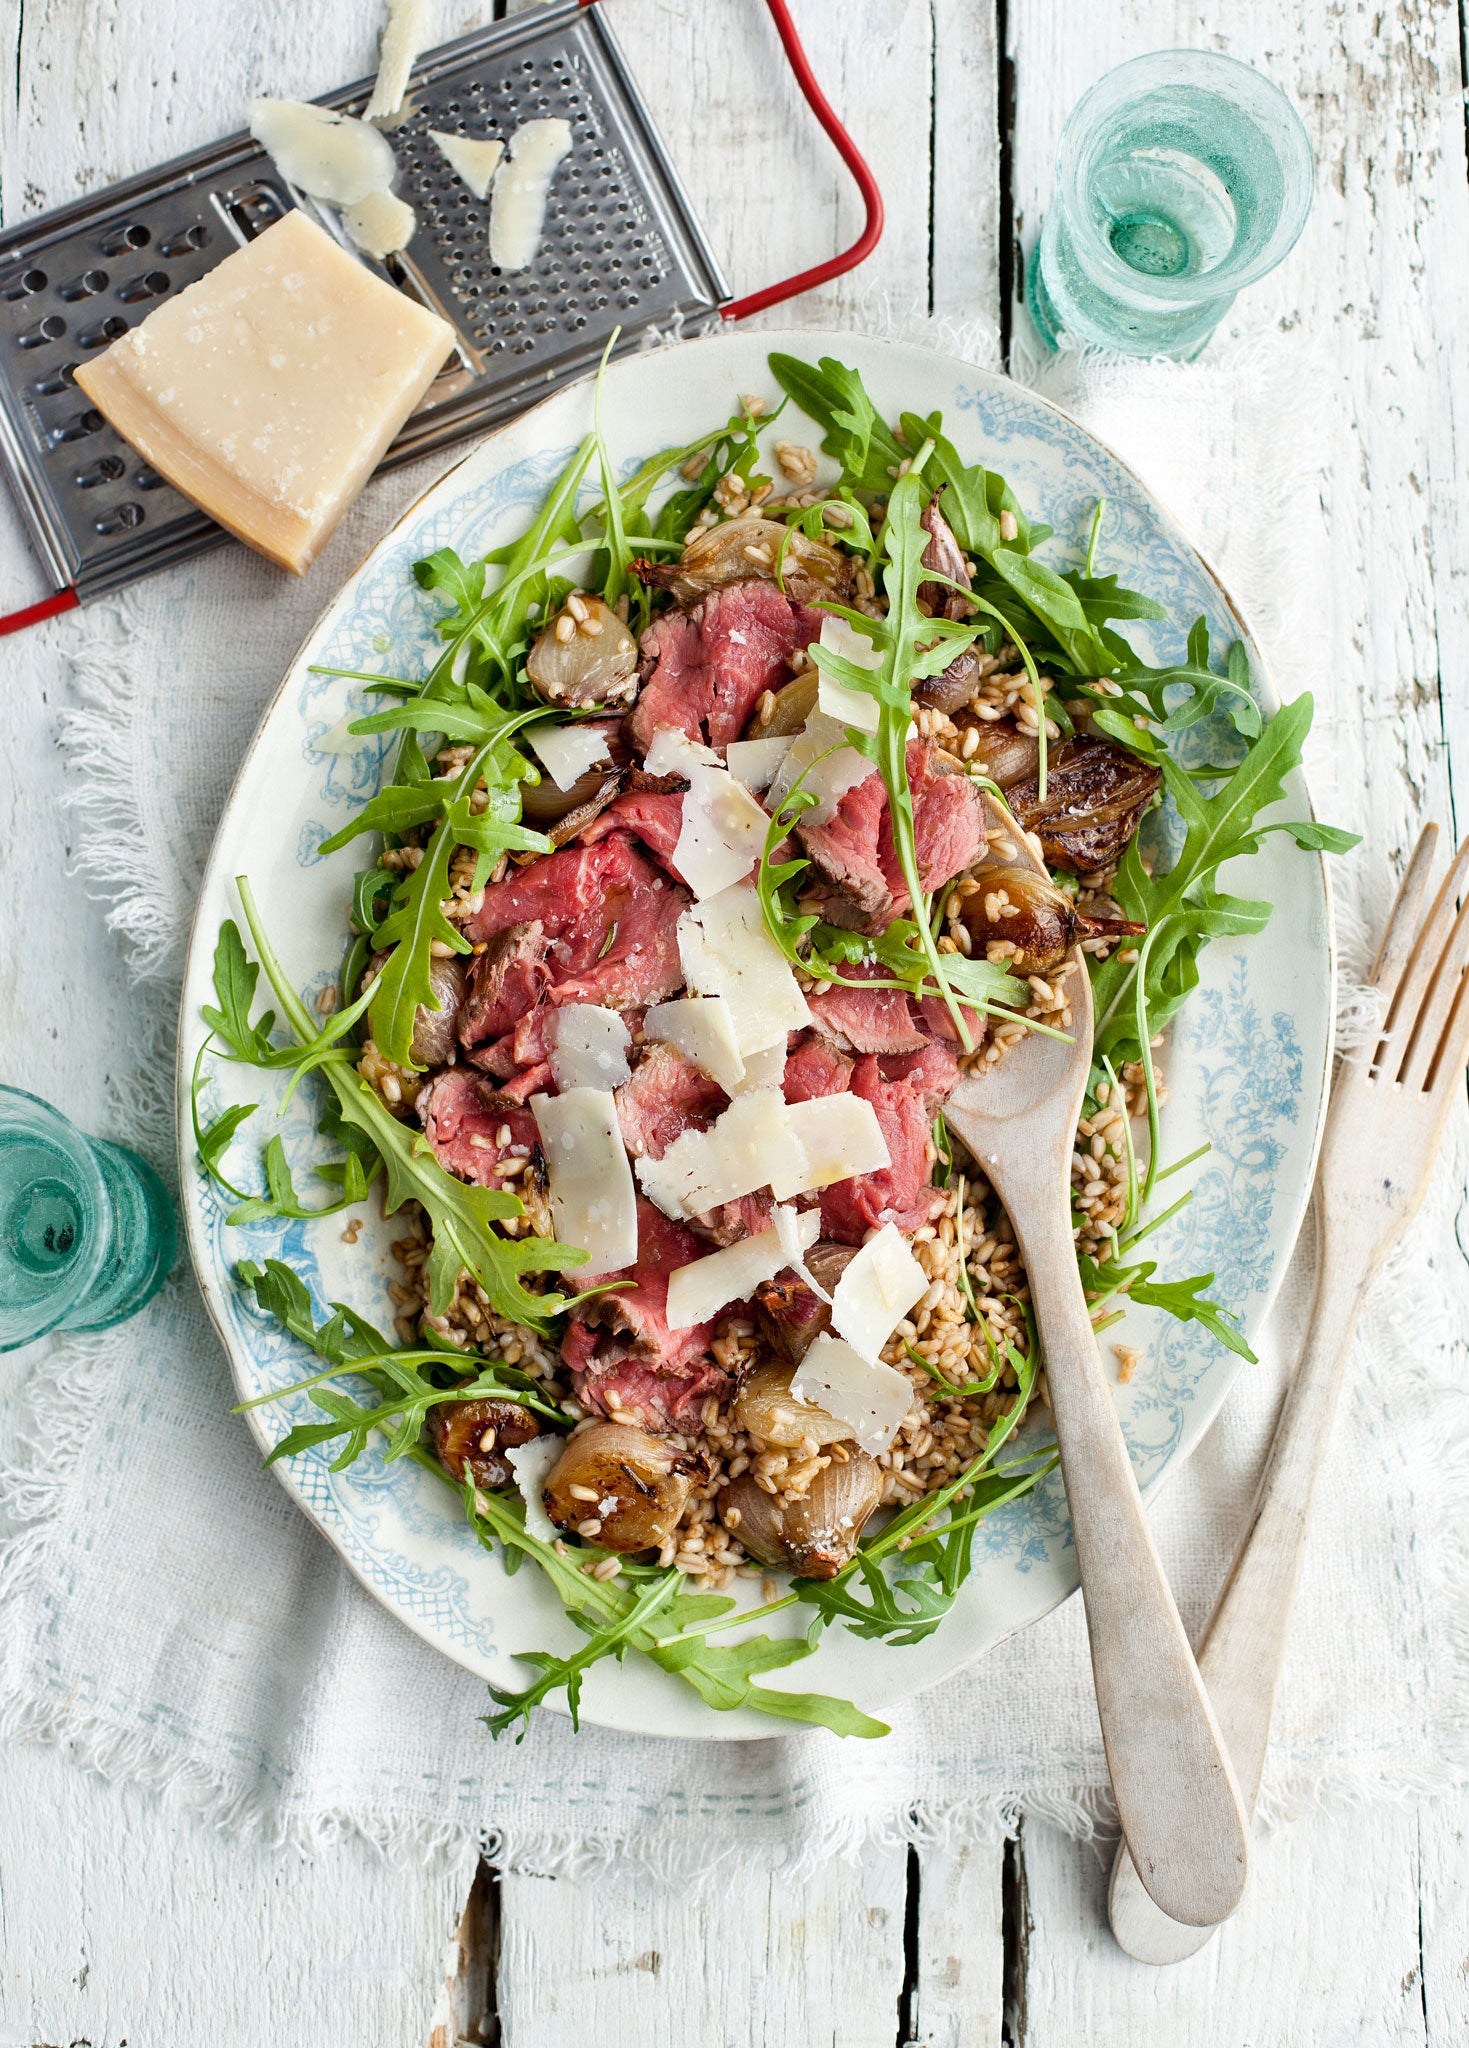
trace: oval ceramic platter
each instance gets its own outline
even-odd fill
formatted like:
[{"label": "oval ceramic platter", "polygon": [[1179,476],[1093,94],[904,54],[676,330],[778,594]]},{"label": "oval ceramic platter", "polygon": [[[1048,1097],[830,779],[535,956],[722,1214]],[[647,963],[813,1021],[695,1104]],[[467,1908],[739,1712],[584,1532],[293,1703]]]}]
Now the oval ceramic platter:
[{"label": "oval ceramic platter", "polygon": [[[317,850],[378,788],[386,742],[373,739],[344,754],[317,751],[323,736],[374,706],[358,684],[311,673],[313,664],[409,676],[428,672],[443,603],[417,589],[411,565],[443,545],[477,557],[521,528],[592,421],[591,387],[566,390],[484,442],[406,514],[339,593],[299,653],[246,757],[215,843],[200,898],[183,1000],[180,1042],[182,1180],[192,1258],[244,1400],[304,1378],[319,1363],[261,1312],[233,1274],[236,1259],[283,1258],[307,1281],[319,1306],[340,1298],[391,1329],[392,1223],[369,1198],[356,1244],[343,1241],[343,1219],[228,1227],[229,1201],[204,1177],[191,1150],[188,1093],[220,923],[241,916],[233,878],[248,875],[289,973],[310,1001],[338,976],[359,845],[319,859]],[[1277,834],[1224,884],[1277,906],[1264,934],[1208,948],[1199,987],[1167,1047],[1163,1147],[1170,1160],[1210,1147],[1192,1175],[1193,1201],[1148,1245],[1164,1276],[1214,1272],[1213,1293],[1257,1330],[1286,1264],[1309,1193],[1331,1049],[1332,934],[1322,862]],[[1062,565],[1079,560],[1097,496],[1108,502],[1102,567],[1165,603],[1170,623],[1128,629],[1150,660],[1181,656],[1187,625],[1205,614],[1218,649],[1249,634],[1227,595],[1170,518],[1122,463],[1067,417],[1011,382],[914,346],[829,334],[735,334],[640,355],[612,368],[603,395],[603,422],[619,465],[692,439],[726,417],[739,392],[779,396],[765,360],[770,348],[855,363],[882,414],[939,409],[963,456],[1004,472],[1030,514],[1056,529],[1043,557]],[[373,1446],[344,1472],[330,1473],[327,1447],[276,1464],[275,1473],[367,1587],[420,1636],[469,1669],[506,1687],[528,1682],[517,1650],[570,1651],[581,1639],[534,1568],[508,1576],[466,1528],[456,1496],[410,1460],[386,1466]],[[838,1695],[877,1713],[935,1682],[1051,1608],[1076,1586],[1063,1492],[1058,1475],[980,1525],[975,1568],[947,1622],[919,1646],[895,1649],[830,1628],[815,1656],[765,1682]],[[1241,1365],[1200,1327],[1136,1308],[1108,1338],[1140,1349],[1135,1378],[1116,1395],[1140,1483],[1150,1490],[1198,1443]],[[581,1704],[587,1719],[622,1730],[741,1740],[775,1732],[766,1716],[717,1712],[644,1659],[593,1668]],[[323,1155],[308,1087],[272,1126],[277,1077],[212,1061],[205,1107],[266,1098],[230,1152],[230,1178],[256,1187],[264,1138],[278,1127],[300,1187],[316,1186],[310,1164]],[[263,1450],[321,1412],[301,1393],[248,1415]],[[817,446],[820,434],[788,409],[777,432]],[[1248,647],[1265,711],[1276,707],[1258,650]],[[1290,808],[1306,815],[1306,791],[1296,778]]]}]

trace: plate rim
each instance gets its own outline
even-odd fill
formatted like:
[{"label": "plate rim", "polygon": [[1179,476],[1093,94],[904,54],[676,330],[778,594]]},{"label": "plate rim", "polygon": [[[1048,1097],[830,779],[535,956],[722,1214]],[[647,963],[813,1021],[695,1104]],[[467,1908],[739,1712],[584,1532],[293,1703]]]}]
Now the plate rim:
[{"label": "plate rim", "polygon": [[[321,637],[371,565],[431,497],[496,441],[595,380],[591,372],[486,432],[431,479],[368,547],[321,608],[295,647],[243,750],[206,854],[183,960],[175,1049],[177,1153],[185,1238],[195,1282],[226,1357],[237,1394],[245,1395],[220,1296],[221,1281],[207,1255],[200,1207],[193,1197],[194,1155],[186,1048],[187,1000],[205,933],[203,920],[221,837],[258,749],[309,648]],[[728,341],[750,341],[767,352],[785,345],[823,343],[923,354],[998,391],[1011,390],[1061,419],[1117,465],[1202,570],[1251,651],[1258,684],[1274,716],[1285,702],[1249,617],[1211,560],[1193,541],[1183,523],[1128,459],[1061,404],[1018,380],[925,340],[815,328],[727,330],[657,346],[621,360],[630,365],[646,354],[679,354]],[[1336,1050],[1335,989],[1338,967],[1335,909],[1329,866],[1320,848],[1309,853],[1319,877],[1326,961],[1333,998],[1327,1005],[1320,1064],[1310,1079],[1314,1108],[1302,1191],[1269,1283],[1250,1305],[1257,1331],[1271,1313],[1295,1254],[1310,1208]],[[439,1654],[470,1671],[421,1616],[387,1600],[280,1464],[274,1473],[295,1504],[370,1597]],[[582,1708],[586,1722],[612,1732],[721,1744],[752,1739],[741,1714],[718,1716],[720,1725],[668,1734],[635,1710],[623,1716],[611,1701]],[[1246,1362],[1237,1358],[1214,1392],[1197,1405],[1201,1419],[1193,1436],[1140,1490],[1148,1506],[1187,1463],[1212,1429]],[[1058,1609],[1081,1590],[1074,1585],[933,1678],[898,1693],[877,1711],[884,1713],[935,1689]],[[260,1449],[269,1448],[252,1409],[243,1418]],[[1305,764],[1298,769],[1311,818],[1317,813]],[[565,1706],[548,1700],[550,1710],[565,1719]]]}]

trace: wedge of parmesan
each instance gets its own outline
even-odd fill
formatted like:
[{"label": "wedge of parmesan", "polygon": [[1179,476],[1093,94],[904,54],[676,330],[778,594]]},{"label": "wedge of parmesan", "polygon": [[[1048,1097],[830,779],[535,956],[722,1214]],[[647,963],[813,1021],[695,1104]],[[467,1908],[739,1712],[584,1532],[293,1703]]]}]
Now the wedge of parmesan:
[{"label": "wedge of parmesan", "polygon": [[729,1005],[741,1058],[784,1044],[787,1032],[810,1025],[811,1014],[790,966],[767,931],[756,890],[739,883],[684,911],[678,926],[680,956],[687,985],[695,994],[723,996]]},{"label": "wedge of parmesan", "polygon": [[540,246],[547,202],[555,170],[572,149],[573,139],[569,122],[558,117],[525,122],[511,137],[509,159],[496,174],[491,197],[489,247],[492,264],[503,272],[516,272],[530,267]]},{"label": "wedge of parmesan", "polygon": [[587,724],[574,725],[544,725],[530,728],[523,736],[560,790],[569,791],[592,768],[610,762],[605,733]]},{"label": "wedge of parmesan", "polygon": [[553,1077],[561,1094],[575,1089],[614,1090],[631,1077],[627,1054],[631,1036],[626,1022],[616,1011],[594,1004],[568,1004],[556,1010],[547,1022],[545,1033]]},{"label": "wedge of parmesan", "polygon": [[416,231],[417,221],[413,209],[395,195],[386,191],[376,191],[367,195],[361,202],[343,209],[340,216],[343,226],[356,247],[375,260],[381,260],[406,248]]},{"label": "wedge of parmesan", "polygon": [[888,1365],[870,1363],[843,1339],[824,1332],[813,1341],[792,1378],[791,1391],[796,1398],[816,1404],[848,1427],[860,1449],[874,1454],[890,1447],[913,1401],[913,1390],[904,1375]]},{"label": "wedge of parmesan", "polygon": [[381,40],[378,72],[372,94],[363,112],[368,121],[394,119],[402,109],[413,65],[431,38],[431,10],[427,0],[391,0],[388,20]]},{"label": "wedge of parmesan", "polygon": [[[878,729],[881,709],[876,699],[861,691],[847,687],[819,669],[817,709],[843,727],[874,734]],[[823,623],[819,644],[857,667],[874,670],[880,666],[881,656],[870,640],[837,615],[829,613]]]},{"label": "wedge of parmesan", "polygon": [[786,1105],[777,1091],[769,1090],[738,1097],[707,1131],[685,1130],[657,1161],[641,1157],[636,1163],[637,1177],[646,1195],[670,1217],[683,1218],[699,1215],[768,1186],[799,1184],[806,1169],[806,1157],[793,1130]]},{"label": "wedge of parmesan", "polygon": [[565,1439],[554,1435],[545,1435],[506,1450],[505,1457],[513,1472],[517,1488],[525,1504],[525,1525],[528,1534],[549,1545],[559,1539],[561,1533],[550,1521],[545,1511],[542,1495],[545,1483],[551,1471],[559,1461],[565,1447]]},{"label": "wedge of parmesan", "polygon": [[866,1241],[841,1274],[831,1299],[833,1329],[870,1363],[880,1363],[881,1352],[902,1319],[927,1290],[930,1281],[906,1240],[891,1222]]},{"label": "wedge of parmesan", "polygon": [[769,789],[767,804],[772,816],[799,782],[801,789],[818,797],[817,805],[803,815],[807,822],[819,824],[831,821],[844,794],[877,770],[845,740],[846,724],[819,708],[811,713],[802,731],[796,737]]},{"label": "wedge of parmesan", "polygon": [[719,995],[678,999],[649,1008],[643,1025],[647,1038],[668,1044],[697,1066],[730,1095],[746,1080],[747,1067],[739,1052],[729,1005]]},{"label": "wedge of parmesan", "polygon": [[667,1318],[670,1329],[682,1329],[708,1321],[731,1302],[748,1299],[757,1287],[791,1264],[791,1245],[798,1259],[816,1240],[821,1225],[818,1211],[802,1213],[777,1209],[776,1216],[787,1228],[773,1227],[673,1271],[668,1283]]},{"label": "wedge of parmesan", "polygon": [[530,1099],[546,1159],[553,1224],[560,1241],[588,1250],[588,1262],[573,1269],[579,1283],[633,1265],[638,1251],[635,1189],[610,1090],[579,1087],[553,1097],[538,1095]]},{"label": "wedge of parmesan", "polygon": [[800,1179],[770,1184],[778,1201],[802,1192],[814,1191],[852,1177],[880,1170],[892,1164],[889,1149],[871,1104],[859,1096],[842,1094],[789,1105],[790,1125],[805,1160]]},{"label": "wedge of parmesan", "polygon": [[496,138],[476,138],[430,129],[430,136],[455,173],[476,199],[483,201],[488,195],[493,179],[504,154],[504,142]]},{"label": "wedge of parmesan", "polygon": [[293,210],[194,284],[162,303],[141,324],[76,372],[76,383],[125,439],[182,493],[250,546],[296,574],[306,571],[455,346],[452,328],[367,269],[299,210]]},{"label": "wedge of parmesan", "polygon": [[249,105],[249,131],[269,154],[282,176],[300,191],[336,206],[353,206],[373,193],[390,191],[398,172],[392,147],[380,132],[364,122],[315,104],[260,97]]},{"label": "wedge of parmesan", "polygon": [[726,749],[726,765],[730,773],[747,788],[757,794],[768,789],[780,768],[793,743],[789,736],[731,742]]}]

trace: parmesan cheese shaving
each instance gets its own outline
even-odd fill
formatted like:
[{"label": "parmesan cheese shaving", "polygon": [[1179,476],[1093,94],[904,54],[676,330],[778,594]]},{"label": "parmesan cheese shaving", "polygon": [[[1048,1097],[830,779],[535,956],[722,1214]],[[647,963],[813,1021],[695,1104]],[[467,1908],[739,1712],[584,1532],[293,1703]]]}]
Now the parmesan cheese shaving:
[{"label": "parmesan cheese shaving", "polygon": [[504,142],[496,138],[475,138],[443,131],[429,130],[430,137],[461,181],[476,199],[483,201],[488,195],[494,176],[504,154]]},{"label": "parmesan cheese shaving", "polygon": [[747,877],[760,857],[770,819],[753,796],[723,768],[695,764],[689,772],[690,787],[683,797],[680,834],[672,856],[673,864],[700,901],[714,896]]},{"label": "parmesan cheese shaving", "polygon": [[721,996],[682,998],[649,1008],[643,1026],[647,1038],[666,1043],[700,1068],[730,1095],[746,1081],[747,1065],[740,1056],[729,1006]]},{"label": "parmesan cheese shaving", "polygon": [[605,733],[589,725],[544,725],[529,729],[524,736],[558,788],[564,792],[569,791],[592,768],[611,761]]},{"label": "parmesan cheese shaving", "polygon": [[[778,1204],[773,1213],[774,1226],[788,1265],[796,1272],[805,1284],[821,1301],[830,1306],[833,1299],[816,1279],[804,1262],[804,1253],[814,1242],[819,1230],[819,1211],[800,1212]],[[808,1218],[815,1218],[818,1231],[805,1239],[801,1233],[808,1227]]]},{"label": "parmesan cheese shaving", "polygon": [[506,1450],[505,1457],[513,1472],[516,1485],[525,1504],[525,1523],[527,1534],[549,1545],[558,1540],[560,1534],[546,1514],[542,1497],[543,1489],[551,1471],[559,1461],[565,1447],[565,1439],[554,1435],[545,1435]]},{"label": "parmesan cheese shaving", "polygon": [[758,1089],[780,1089],[786,1062],[785,1042],[783,1037],[778,1043],[744,1056],[744,1075],[733,1092],[742,1094]]},{"label": "parmesan cheese shaving", "polygon": [[614,1010],[591,1004],[569,1004],[555,1011],[545,1027],[552,1072],[558,1090],[564,1093],[575,1089],[614,1090],[631,1077],[627,1053],[631,1037],[624,1018]]},{"label": "parmesan cheese shaving", "polygon": [[699,1215],[776,1183],[799,1184],[806,1165],[805,1155],[793,1130],[786,1105],[775,1090],[740,1095],[707,1131],[685,1130],[657,1161],[641,1157],[636,1163],[637,1178],[648,1197],[670,1217],[683,1218]]},{"label": "parmesan cheese shaving", "polygon": [[511,137],[509,161],[495,175],[491,199],[489,250],[492,264],[501,271],[514,272],[529,268],[540,246],[547,200],[556,168],[571,151],[573,139],[569,122],[557,117],[526,122]]},{"label": "parmesan cheese shaving", "polygon": [[928,1289],[928,1278],[902,1234],[890,1223],[866,1241],[841,1274],[831,1299],[833,1329],[870,1363],[879,1363],[882,1350],[901,1320]]},{"label": "parmesan cheese shaving", "polygon": [[731,742],[726,749],[726,766],[734,778],[754,793],[761,793],[768,788],[794,743],[789,735]]},{"label": "parmesan cheese shaving", "polygon": [[377,129],[325,107],[283,99],[258,98],[249,107],[249,131],[271,157],[281,175],[300,191],[336,206],[354,206],[372,193],[389,191],[396,177],[396,161],[390,143]]},{"label": "parmesan cheese shaving", "polygon": [[579,1087],[554,1097],[532,1096],[529,1106],[537,1124],[546,1160],[553,1225],[561,1241],[584,1248],[590,1255],[587,1263],[574,1269],[579,1282],[633,1266],[638,1251],[635,1190],[617,1119],[613,1095],[609,1090]]},{"label": "parmesan cheese shaving", "polygon": [[431,23],[428,0],[391,0],[388,20],[381,39],[379,67],[373,91],[364,111],[364,118],[369,121],[394,119],[401,111],[413,65],[430,39]]},{"label": "parmesan cheese shaving", "polygon": [[380,261],[406,248],[417,229],[417,220],[413,209],[391,192],[377,190],[341,212],[342,225],[356,247],[371,258]]},{"label": "parmesan cheese shaving", "polygon": [[644,766],[649,774],[660,776],[672,774],[688,777],[697,766],[720,767],[719,757],[712,749],[693,739],[680,728],[664,726],[656,729],[645,755]]},{"label": "parmesan cheese shaving", "polygon": [[772,1173],[770,1184],[778,1201],[891,1165],[889,1149],[871,1104],[856,1095],[842,1094],[789,1105],[790,1126],[805,1160],[799,1179],[777,1181]]},{"label": "parmesan cheese shaving", "polygon": [[805,822],[821,824],[829,822],[846,792],[878,770],[845,741],[846,724],[819,708],[810,715],[801,733],[797,735],[770,787],[767,803],[772,816],[799,781],[801,789],[818,797],[817,806],[802,814]]},{"label": "parmesan cheese shaving", "polygon": [[678,927],[680,956],[687,985],[695,994],[723,996],[729,1005],[741,1058],[784,1044],[787,1032],[811,1024],[809,1009],[788,963],[766,929],[758,897],[753,889],[737,883],[682,913]]},{"label": "parmesan cheese shaving", "polygon": [[913,1401],[913,1390],[904,1375],[886,1364],[872,1364],[843,1339],[824,1332],[813,1341],[793,1376],[790,1393],[798,1399],[819,1405],[850,1429],[860,1449],[875,1454],[890,1447]]},{"label": "parmesan cheese shaving", "polygon": [[[819,670],[817,709],[845,728],[850,727],[869,733],[877,732],[881,708],[876,698],[843,685]],[[829,613],[823,623],[819,644],[859,668],[875,670],[880,666],[882,656],[870,640],[837,615]]]},{"label": "parmesan cheese shaving", "polygon": [[795,1246],[796,1260],[816,1241],[820,1226],[819,1213],[812,1211],[802,1215],[777,1208],[775,1213],[777,1225],[674,1271],[668,1281],[667,1318],[670,1329],[683,1329],[710,1320],[729,1303],[749,1298],[758,1285],[773,1278],[793,1261],[786,1240]]}]

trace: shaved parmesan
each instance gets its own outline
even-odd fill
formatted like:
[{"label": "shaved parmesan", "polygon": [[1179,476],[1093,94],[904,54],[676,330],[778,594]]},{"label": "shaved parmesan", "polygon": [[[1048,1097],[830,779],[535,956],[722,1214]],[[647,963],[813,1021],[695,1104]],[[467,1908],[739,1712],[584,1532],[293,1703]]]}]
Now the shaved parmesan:
[{"label": "shaved parmesan", "polygon": [[356,247],[374,260],[382,260],[406,248],[417,229],[417,220],[413,209],[391,192],[377,190],[341,212],[342,225]]},{"label": "shaved parmesan", "polygon": [[[819,670],[817,709],[845,727],[852,727],[867,733],[876,733],[879,723],[880,707],[876,698],[846,686]],[[870,640],[837,615],[829,613],[823,623],[819,644],[859,668],[875,670],[880,666],[882,657]]]},{"label": "shaved parmesan", "polygon": [[670,1277],[667,1298],[667,1318],[670,1329],[682,1329],[710,1320],[729,1303],[750,1298],[755,1288],[792,1263],[786,1240],[794,1244],[797,1260],[816,1240],[821,1225],[818,1211],[802,1214],[777,1208],[776,1220],[786,1228],[771,1228],[674,1271]]},{"label": "shaved parmesan", "polygon": [[554,1435],[546,1435],[508,1449],[505,1457],[513,1472],[516,1485],[525,1504],[525,1525],[527,1534],[549,1545],[558,1540],[560,1533],[550,1521],[545,1511],[542,1495],[545,1483],[564,1451],[565,1439]]},{"label": "shaved parmesan", "polygon": [[686,778],[690,785],[682,798],[680,835],[671,855],[673,865],[699,900],[718,894],[746,877],[759,858],[770,821],[748,790],[727,772],[715,753],[676,728],[662,727],[656,731],[645,757],[645,769],[652,775],[674,774]]},{"label": "shaved parmesan", "polygon": [[810,715],[801,733],[797,735],[770,787],[767,802],[772,816],[797,784],[818,798],[817,806],[802,815],[806,822],[821,824],[829,822],[846,792],[877,772],[873,765],[845,741],[846,724],[819,708]]},{"label": "shaved parmesan", "polygon": [[793,1376],[790,1393],[798,1399],[819,1405],[850,1429],[860,1449],[875,1454],[890,1447],[913,1401],[913,1391],[905,1375],[886,1364],[868,1362],[845,1340],[823,1332],[813,1341]]},{"label": "shaved parmesan", "polygon": [[667,1043],[711,1077],[726,1093],[733,1094],[746,1079],[747,1067],[738,1050],[730,1007],[721,996],[682,998],[649,1008],[643,1026],[647,1038]]},{"label": "shaved parmesan", "polygon": [[396,177],[396,161],[390,143],[377,129],[324,107],[284,99],[258,98],[249,107],[250,133],[268,152],[282,176],[297,189],[336,206],[354,206],[372,193],[389,191]]},{"label": "shaved parmesan", "polygon": [[487,196],[496,171],[504,154],[504,142],[495,138],[477,138],[430,129],[430,136],[455,173],[476,199],[483,201]]},{"label": "shaved parmesan", "polygon": [[543,725],[527,730],[524,737],[560,790],[569,791],[589,770],[611,760],[604,732],[586,724],[576,725]]},{"label": "shaved parmesan", "polygon": [[891,1163],[889,1149],[871,1104],[860,1096],[841,1094],[790,1105],[788,1115],[805,1162],[800,1179],[779,1182],[772,1176],[770,1184],[778,1200],[888,1167]]},{"label": "shaved parmesan", "polygon": [[693,739],[679,727],[658,727],[645,754],[644,767],[649,774],[660,776],[674,774],[687,777],[698,766],[720,767],[719,757],[712,749]]},{"label": "shaved parmesan", "polygon": [[784,1043],[788,1031],[810,1025],[811,1014],[788,962],[767,931],[756,891],[737,883],[682,913],[678,927],[680,956],[687,985],[696,994],[723,996],[729,1005],[741,1058]]},{"label": "shaved parmesan", "polygon": [[879,1363],[881,1353],[900,1321],[928,1289],[928,1277],[901,1233],[890,1223],[866,1241],[841,1274],[831,1300],[833,1329],[870,1363]]},{"label": "shaved parmesan", "polygon": [[819,1227],[819,1211],[814,1210],[803,1213],[778,1204],[773,1213],[774,1226],[788,1265],[797,1273],[809,1289],[823,1302],[830,1306],[832,1298],[810,1272],[804,1261],[804,1252],[809,1249],[819,1231],[807,1236],[802,1235],[808,1227],[808,1219],[815,1219]]},{"label": "shaved parmesan", "polygon": [[609,1090],[579,1087],[553,1097],[538,1095],[530,1099],[546,1159],[553,1225],[560,1240],[589,1251],[588,1263],[575,1269],[578,1279],[590,1279],[634,1265],[637,1253],[636,1199],[630,1167],[619,1129],[613,1095]]},{"label": "shaved parmesan", "polygon": [[779,1094],[771,1089],[738,1097],[707,1131],[685,1130],[657,1161],[642,1157],[636,1163],[637,1177],[648,1197],[670,1217],[683,1218],[699,1215],[776,1183],[800,1185],[806,1157],[791,1126],[789,1111]]},{"label": "shaved parmesan", "polygon": [[790,736],[775,737],[733,742],[726,748],[726,765],[730,773],[747,788],[756,793],[762,792],[768,788],[781,766],[793,743]]},{"label": "shaved parmesan", "polygon": [[613,1090],[631,1078],[627,1054],[631,1036],[625,1021],[616,1011],[593,1004],[569,1004],[555,1011],[545,1027],[552,1073],[558,1090],[564,1093],[576,1089]]},{"label": "shaved parmesan", "polygon": [[572,150],[572,131],[567,120],[547,117],[523,124],[511,138],[509,161],[497,173],[492,190],[489,240],[491,263],[500,271],[513,272],[528,268],[536,256],[541,241],[546,206],[555,169]]},{"label": "shaved parmesan", "polygon": [[783,1037],[778,1043],[744,1056],[744,1075],[734,1092],[742,1094],[758,1089],[780,1089],[786,1062],[785,1042]]},{"label": "shaved parmesan", "polygon": [[363,112],[368,121],[391,119],[399,114],[405,97],[413,64],[430,39],[431,23],[428,0],[391,0],[388,20],[381,40],[379,66],[373,92]]}]

